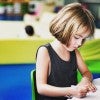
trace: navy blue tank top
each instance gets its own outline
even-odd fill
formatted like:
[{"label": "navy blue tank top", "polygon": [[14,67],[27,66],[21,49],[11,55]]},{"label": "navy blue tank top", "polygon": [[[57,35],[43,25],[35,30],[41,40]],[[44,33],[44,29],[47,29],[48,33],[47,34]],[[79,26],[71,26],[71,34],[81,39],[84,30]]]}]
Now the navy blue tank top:
[{"label": "navy blue tank top", "polygon": [[[72,85],[76,85],[77,83],[77,64],[75,51],[70,52],[70,59],[69,61],[65,61],[60,58],[54,50],[50,44],[47,44],[43,46],[46,47],[48,51],[50,58],[51,64],[51,68],[50,75],[49,75],[47,80],[47,84],[52,85],[58,87],[70,87]],[[37,100],[65,100],[68,98],[64,97],[51,97],[45,96],[38,94]]]}]

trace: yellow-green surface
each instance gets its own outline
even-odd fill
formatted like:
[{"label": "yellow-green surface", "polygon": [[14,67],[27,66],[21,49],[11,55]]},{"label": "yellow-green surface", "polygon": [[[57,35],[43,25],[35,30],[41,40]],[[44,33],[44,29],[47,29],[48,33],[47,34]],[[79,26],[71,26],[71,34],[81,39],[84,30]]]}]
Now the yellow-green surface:
[{"label": "yellow-green surface", "polygon": [[39,38],[37,39],[18,39],[0,40],[0,64],[13,64],[28,63],[33,63],[35,62],[35,58],[36,52],[37,49],[40,45],[45,44],[53,40],[51,39],[43,39]]},{"label": "yellow-green surface", "polygon": [[[31,63],[35,63],[35,58],[37,49],[40,45],[45,44],[52,41],[54,39],[45,39],[38,38],[34,39],[18,39],[0,40],[0,64],[19,64],[26,63],[24,64]],[[95,39],[97,40],[92,40],[88,41],[80,48],[79,49],[83,57],[83,58],[88,66],[88,68],[89,68],[91,72],[95,73],[99,73],[100,75],[100,39]],[[79,81],[81,78],[81,76],[78,72],[78,77]]]},{"label": "yellow-green surface", "polygon": [[[83,58],[85,61],[85,62],[87,65],[89,69],[92,73],[96,73],[100,74],[100,39],[95,39],[97,40],[92,40],[88,41],[79,49]],[[79,72],[78,73],[78,80],[82,79],[81,78],[81,76]]]},{"label": "yellow-green surface", "polygon": [[100,60],[100,39],[93,39],[95,40],[90,40],[88,41],[79,49],[83,58],[85,59],[83,60]]},{"label": "yellow-green surface", "polygon": [[[40,45],[45,44],[52,41],[54,39],[45,39],[37,38],[35,39],[14,39],[4,40],[0,40],[0,64],[13,64],[28,63],[35,63],[35,58],[37,49]],[[99,67],[100,65],[100,39],[95,39],[97,40],[92,40],[88,41],[79,49],[85,61],[91,70],[92,67],[92,70],[96,72],[100,72],[100,70],[97,70],[100,69]],[[98,67],[98,69],[96,68]]]}]

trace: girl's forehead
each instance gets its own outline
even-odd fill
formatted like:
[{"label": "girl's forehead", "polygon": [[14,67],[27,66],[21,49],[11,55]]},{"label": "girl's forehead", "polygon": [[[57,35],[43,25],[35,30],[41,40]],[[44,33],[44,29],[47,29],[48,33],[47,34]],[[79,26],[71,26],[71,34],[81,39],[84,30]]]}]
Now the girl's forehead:
[{"label": "girl's forehead", "polygon": [[88,36],[90,34],[90,30],[86,27],[81,27],[77,28],[76,32],[74,34],[80,35],[81,36],[85,36],[83,35]]},{"label": "girl's forehead", "polygon": [[90,35],[86,34],[74,34],[77,36],[82,38],[86,38]]}]

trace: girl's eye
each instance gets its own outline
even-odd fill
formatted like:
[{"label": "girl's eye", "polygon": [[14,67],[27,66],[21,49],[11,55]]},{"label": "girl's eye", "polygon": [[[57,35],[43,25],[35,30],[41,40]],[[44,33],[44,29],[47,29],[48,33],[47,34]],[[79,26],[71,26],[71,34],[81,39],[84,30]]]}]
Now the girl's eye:
[{"label": "girl's eye", "polygon": [[75,39],[79,39],[79,37],[74,36]]}]

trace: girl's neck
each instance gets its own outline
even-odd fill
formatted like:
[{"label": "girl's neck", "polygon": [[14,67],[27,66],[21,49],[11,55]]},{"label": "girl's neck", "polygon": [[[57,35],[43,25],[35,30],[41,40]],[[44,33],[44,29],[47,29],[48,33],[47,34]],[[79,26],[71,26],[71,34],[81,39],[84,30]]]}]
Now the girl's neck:
[{"label": "girl's neck", "polygon": [[61,50],[67,52],[65,51],[69,52],[70,51],[68,47],[64,44],[63,45],[60,41],[56,40],[50,44],[53,44],[54,47],[61,49]]},{"label": "girl's neck", "polygon": [[51,45],[60,58],[64,60],[65,61],[69,61],[70,57],[70,52],[67,48],[66,45],[63,44],[57,40],[56,40],[52,42]]}]

